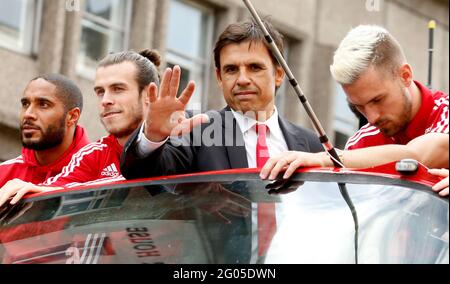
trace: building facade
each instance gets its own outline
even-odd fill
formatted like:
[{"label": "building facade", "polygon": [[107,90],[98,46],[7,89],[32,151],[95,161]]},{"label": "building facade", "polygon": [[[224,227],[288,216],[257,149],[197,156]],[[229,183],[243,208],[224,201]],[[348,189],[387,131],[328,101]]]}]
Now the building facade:
[{"label": "building facade", "polygon": [[[196,80],[198,88],[190,106],[203,109],[221,109],[225,104],[216,82],[212,51],[216,39],[228,24],[251,18],[241,0],[24,0],[0,0],[0,101],[0,162],[20,155],[19,122],[20,97],[28,81],[43,73],[60,73],[74,79],[83,91],[85,103],[81,123],[87,130],[91,140],[96,140],[106,134],[99,120],[93,88],[93,80],[97,61],[110,52],[131,49],[138,51],[147,48],[157,48],[164,57],[164,66],[180,65],[183,70],[182,82]],[[378,24],[384,26],[400,41],[415,72],[415,78],[423,82],[427,82],[428,58],[428,21],[434,19],[437,23],[433,72],[433,87],[449,93],[449,0],[421,0],[254,0],[253,4],[263,16],[269,16],[274,25],[286,36],[286,48],[285,55],[292,70],[326,130],[339,146],[358,128],[358,122],[347,106],[343,92],[333,80],[329,71],[333,55],[340,41],[351,28],[361,24]],[[278,91],[277,102],[279,111],[293,122],[311,128],[309,121],[301,104],[289,86],[285,85]]]}]

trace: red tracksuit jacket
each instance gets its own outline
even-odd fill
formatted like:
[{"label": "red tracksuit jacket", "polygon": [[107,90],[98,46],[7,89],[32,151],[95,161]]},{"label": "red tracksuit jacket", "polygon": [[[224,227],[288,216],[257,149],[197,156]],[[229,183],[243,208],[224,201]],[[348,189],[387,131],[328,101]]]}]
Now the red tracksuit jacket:
[{"label": "red tracksuit jacket", "polygon": [[422,85],[419,82],[415,81],[421,92],[422,98],[422,102],[420,110],[409,124],[405,130],[392,137],[388,137],[383,135],[378,128],[369,124],[360,129],[353,137],[348,140],[346,147],[346,149],[351,150],[375,146],[390,144],[395,144],[406,145],[412,140],[422,135],[430,133],[440,133],[449,134],[449,96],[439,91],[433,93],[433,92]]},{"label": "red tracksuit jacket", "polygon": [[39,165],[36,159],[34,150],[23,148],[22,151],[22,155],[16,158],[0,164],[0,188],[10,180],[17,178],[27,182],[31,182],[35,184],[39,184],[42,183],[49,178],[61,172],[61,171],[70,161],[73,154],[79,151],[82,147],[86,146],[89,142],[86,132],[82,127],[78,126],[75,135],[73,143],[65,153],[55,162],[49,165],[43,166]]},{"label": "red tracksuit jacket", "polygon": [[120,172],[120,158],[123,148],[114,136],[110,135],[96,142],[89,144],[73,155],[71,161],[62,170],[59,174],[49,179],[43,184],[47,186],[63,186],[68,188],[78,186],[101,184],[125,180]]}]

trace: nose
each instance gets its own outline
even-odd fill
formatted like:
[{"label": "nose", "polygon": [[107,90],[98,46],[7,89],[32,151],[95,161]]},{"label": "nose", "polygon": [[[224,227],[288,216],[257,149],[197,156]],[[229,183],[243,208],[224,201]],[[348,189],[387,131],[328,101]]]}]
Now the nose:
[{"label": "nose", "polygon": [[36,111],[35,113],[35,109],[31,104],[30,106],[23,110],[23,118],[29,120],[36,120],[37,118]]},{"label": "nose", "polygon": [[111,92],[106,91],[102,97],[101,101],[101,105],[104,107],[111,105],[115,104],[114,103],[114,101],[110,93]]},{"label": "nose", "polygon": [[381,115],[377,108],[368,106],[369,107],[366,107],[364,111],[364,115],[365,115],[368,121],[371,125],[375,125],[376,123],[379,119]]},{"label": "nose", "polygon": [[251,82],[249,77],[246,71],[242,69],[239,71],[239,75],[237,83],[240,86],[248,86]]}]

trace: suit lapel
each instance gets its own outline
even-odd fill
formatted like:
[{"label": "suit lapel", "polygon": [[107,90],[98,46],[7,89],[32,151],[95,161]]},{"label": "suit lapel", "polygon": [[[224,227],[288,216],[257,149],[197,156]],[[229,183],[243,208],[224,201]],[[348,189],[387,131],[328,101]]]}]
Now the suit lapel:
[{"label": "suit lapel", "polygon": [[279,124],[285,138],[286,143],[288,147],[289,151],[308,151],[309,148],[306,140],[303,136],[299,128],[294,127],[293,125],[289,123],[280,116],[279,117]]},{"label": "suit lapel", "polygon": [[229,107],[228,107],[220,112],[222,117],[222,125],[224,129],[224,138],[225,146],[230,164],[232,169],[248,168],[247,155],[243,138],[242,133]]}]

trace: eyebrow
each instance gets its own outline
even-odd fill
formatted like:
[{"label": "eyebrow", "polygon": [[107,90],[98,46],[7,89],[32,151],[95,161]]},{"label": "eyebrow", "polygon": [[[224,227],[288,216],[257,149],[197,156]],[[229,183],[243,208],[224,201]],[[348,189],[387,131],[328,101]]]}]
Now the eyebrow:
[{"label": "eyebrow", "polygon": [[366,103],[362,105],[357,104],[353,103],[347,99],[348,104],[349,104],[355,107],[360,107],[368,104],[373,102],[375,100],[379,99],[385,95],[386,94],[382,93],[378,95],[371,100]]},{"label": "eyebrow", "polygon": [[[107,86],[107,88],[122,87],[126,88],[129,86],[125,83],[114,83],[112,84]],[[94,86],[94,91],[95,91],[106,89],[104,87],[100,86],[96,86],[95,88]]]},{"label": "eyebrow", "polygon": [[55,102],[47,98],[42,97],[38,97],[38,98],[33,99],[35,100],[31,100],[28,98],[23,98],[20,100],[22,104],[26,102],[35,101],[37,101],[39,103],[47,103],[51,105],[55,105]]},{"label": "eyebrow", "polygon": [[224,69],[232,67],[236,67],[238,65],[234,64],[226,64],[225,66],[224,64],[222,68]]},{"label": "eyebrow", "polygon": [[[258,61],[249,61],[251,62],[246,62],[245,65],[257,65],[262,67],[266,67],[266,64],[264,62]],[[238,64],[230,63],[231,64],[226,64],[222,67],[223,69],[231,67],[235,67],[239,65]]]}]

